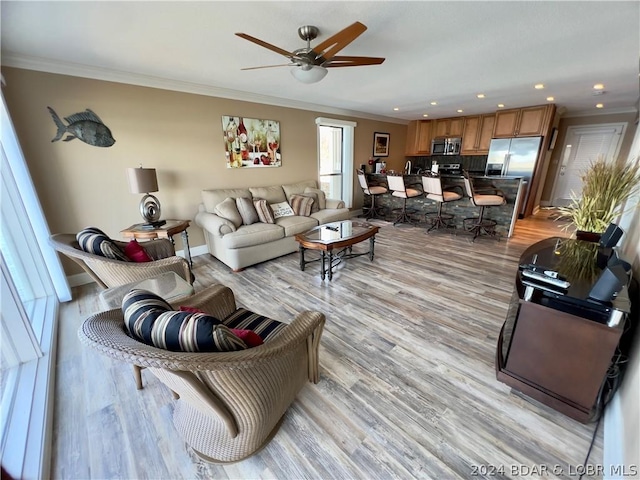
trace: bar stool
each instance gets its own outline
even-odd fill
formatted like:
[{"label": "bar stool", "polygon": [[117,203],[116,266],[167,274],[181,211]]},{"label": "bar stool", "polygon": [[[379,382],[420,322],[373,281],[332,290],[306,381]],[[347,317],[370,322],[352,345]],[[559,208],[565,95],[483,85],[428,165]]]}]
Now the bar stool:
[{"label": "bar stool", "polygon": [[360,185],[365,195],[369,195],[371,200],[371,205],[367,208],[363,206],[363,213],[366,219],[385,217],[385,216],[383,207],[377,207],[375,201],[376,196],[388,193],[388,190],[385,186],[377,185],[369,185],[368,181],[364,172],[360,170],[357,170],[357,174]]},{"label": "bar stool", "polygon": [[[460,200],[463,196],[463,192],[461,186],[454,186],[443,190],[443,188],[440,175],[429,173],[422,176],[422,185],[427,198],[437,202],[439,207],[434,218],[432,213],[425,214],[425,218],[431,217],[431,225],[427,233],[434,229],[447,228],[456,228],[450,222],[454,216],[450,214],[443,214],[442,210],[444,203]],[[459,193],[452,190],[459,189]]]},{"label": "bar stool", "polygon": [[399,212],[399,215],[394,222],[394,226],[399,223],[410,223],[414,224],[417,223],[408,216],[416,212],[414,209],[407,210],[406,206],[407,198],[411,198],[419,196],[423,194],[422,189],[412,188],[413,186],[418,187],[422,186],[418,184],[413,184],[407,185],[404,180],[404,176],[400,175],[387,175],[387,182],[392,195],[403,199],[403,205],[401,209],[394,209],[394,212]]},{"label": "bar stool", "polygon": [[474,191],[473,183],[470,178],[467,171],[463,171],[465,190],[473,205],[480,207],[480,212],[478,217],[464,218],[463,224],[466,231],[473,234],[473,242],[478,236],[485,235],[491,236],[499,240],[499,236],[495,230],[496,222],[492,220],[485,220],[483,216],[485,207],[494,206],[500,206],[505,204],[506,200],[503,192],[494,188],[490,188]]}]

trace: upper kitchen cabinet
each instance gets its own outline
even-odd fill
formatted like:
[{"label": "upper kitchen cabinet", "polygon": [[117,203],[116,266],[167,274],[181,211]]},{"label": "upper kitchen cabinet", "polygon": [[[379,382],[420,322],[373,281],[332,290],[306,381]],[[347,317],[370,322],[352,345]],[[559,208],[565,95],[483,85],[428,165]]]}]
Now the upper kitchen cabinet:
[{"label": "upper kitchen cabinet", "polygon": [[428,120],[416,120],[409,123],[407,131],[406,149],[405,154],[407,156],[423,156],[431,154],[432,126],[432,122]]},{"label": "upper kitchen cabinet", "polygon": [[445,137],[461,137],[463,132],[464,124],[464,117],[457,117],[455,118],[447,118],[435,120],[434,134],[432,138]]},{"label": "upper kitchen cabinet", "polygon": [[555,106],[554,104],[545,105],[508,110],[497,111],[493,133],[493,138],[508,138],[526,136],[539,136],[545,134],[549,126],[553,116]]},{"label": "upper kitchen cabinet", "polygon": [[487,154],[488,152],[493,133],[495,120],[495,114],[489,114],[485,115],[473,116],[464,117],[464,128],[462,136],[462,142],[461,155],[474,155]]}]

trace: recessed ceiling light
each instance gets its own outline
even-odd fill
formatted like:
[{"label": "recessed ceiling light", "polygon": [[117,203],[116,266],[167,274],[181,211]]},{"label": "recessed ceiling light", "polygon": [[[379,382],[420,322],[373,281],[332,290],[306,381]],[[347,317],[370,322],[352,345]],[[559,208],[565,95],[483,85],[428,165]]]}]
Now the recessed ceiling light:
[{"label": "recessed ceiling light", "polygon": [[545,89],[544,84],[540,83],[534,86],[535,89]]},{"label": "recessed ceiling light", "polygon": [[477,98],[481,99],[485,98],[485,94],[481,93],[479,94],[477,94]]},{"label": "recessed ceiling light", "polygon": [[430,115],[426,114],[421,115],[424,117],[428,117]]},{"label": "recessed ceiling light", "polygon": [[463,110],[462,109],[458,109],[457,112],[459,113],[463,113]]},{"label": "recessed ceiling light", "polygon": [[430,104],[435,106],[436,104],[437,106],[437,102],[433,101],[431,102],[430,103]]},{"label": "recessed ceiling light", "polygon": [[604,89],[604,85],[600,83],[593,85],[593,89],[598,90],[602,90]]},{"label": "recessed ceiling light", "polygon": [[505,105],[503,104],[497,104],[497,107],[500,108],[504,108]]},{"label": "recessed ceiling light", "polygon": [[394,107],[393,110],[395,111],[399,111],[399,108],[398,107]]},{"label": "recessed ceiling light", "polygon": [[545,99],[548,101],[553,101],[555,100],[553,96],[550,96]]},{"label": "recessed ceiling light", "polygon": [[596,108],[602,108],[605,106],[601,103],[597,103],[599,104],[596,104]]}]

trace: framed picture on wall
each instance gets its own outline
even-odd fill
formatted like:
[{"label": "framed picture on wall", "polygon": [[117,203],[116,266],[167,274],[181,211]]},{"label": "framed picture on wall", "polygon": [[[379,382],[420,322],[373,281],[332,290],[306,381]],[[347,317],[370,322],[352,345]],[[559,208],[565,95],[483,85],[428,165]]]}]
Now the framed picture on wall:
[{"label": "framed picture on wall", "polygon": [[225,148],[225,157],[227,168],[280,167],[282,160],[280,150],[280,125],[278,121],[232,116],[222,116],[222,129]]},{"label": "framed picture on wall", "polygon": [[378,157],[385,157],[389,156],[389,150],[390,134],[386,133],[376,132],[374,133],[373,156]]}]

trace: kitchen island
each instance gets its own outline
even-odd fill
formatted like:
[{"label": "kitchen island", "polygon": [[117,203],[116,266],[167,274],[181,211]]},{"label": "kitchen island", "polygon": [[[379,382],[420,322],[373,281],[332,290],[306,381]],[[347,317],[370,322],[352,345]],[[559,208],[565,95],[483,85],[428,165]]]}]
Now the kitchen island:
[{"label": "kitchen island", "polygon": [[[506,200],[506,205],[485,208],[484,219],[493,220],[497,223],[495,230],[502,236],[511,237],[518,214],[518,207],[522,190],[522,177],[510,176],[497,176],[475,175],[471,174],[476,190],[486,188],[496,188],[504,193]],[[441,174],[443,188],[460,187],[464,193],[464,197],[457,201],[446,203],[443,207],[442,213],[454,215],[452,222],[458,231],[463,231],[463,218],[478,217],[480,208],[473,205],[466,194],[463,175]],[[413,217],[421,222],[425,222],[425,214],[437,212],[438,203],[423,196],[407,199],[407,209],[417,210]],[[385,209],[386,219],[393,220],[394,216],[391,209],[402,208],[402,199],[394,196],[390,192],[376,197],[376,205]],[[386,174],[367,174],[369,185],[387,185]],[[422,189],[422,175],[404,175],[405,185],[418,184]],[[371,204],[369,196],[365,195],[365,208]]]}]

